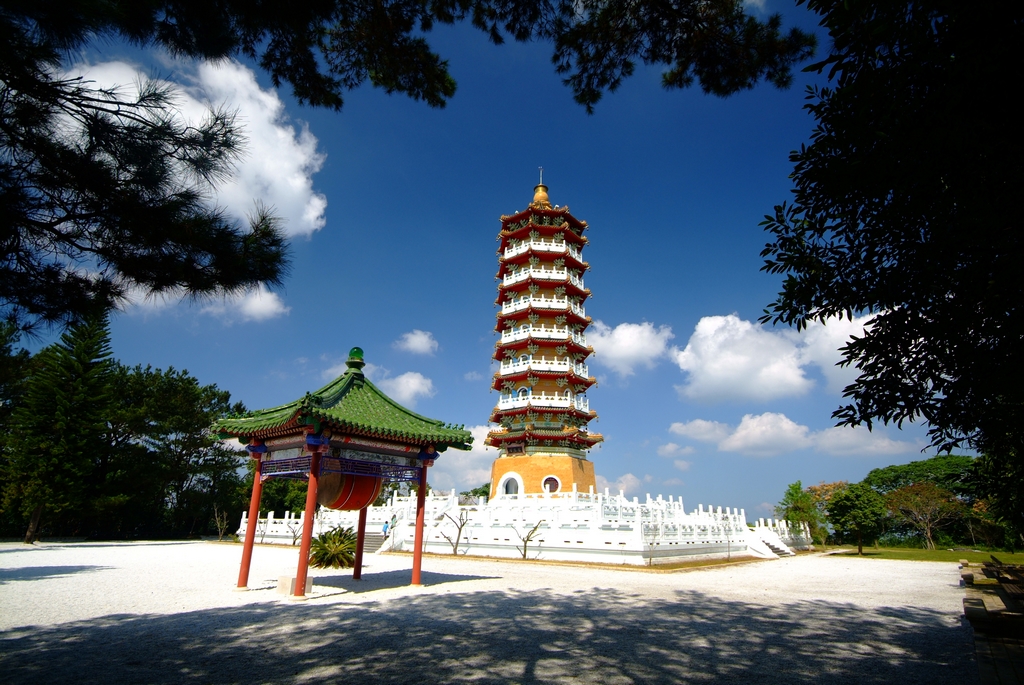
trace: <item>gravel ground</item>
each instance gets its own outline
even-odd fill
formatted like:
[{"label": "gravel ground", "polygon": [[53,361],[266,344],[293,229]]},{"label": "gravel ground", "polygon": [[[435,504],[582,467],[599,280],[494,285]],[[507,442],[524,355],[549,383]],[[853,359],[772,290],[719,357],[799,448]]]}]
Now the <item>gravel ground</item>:
[{"label": "gravel ground", "polygon": [[0,544],[0,683],[41,683],[73,678],[77,683],[301,683],[357,677],[367,683],[805,683],[978,683],[971,629],[963,619],[957,565],[808,555],[776,561],[671,573],[438,557],[424,559],[423,588],[408,587],[411,558],[403,555],[370,556],[361,582],[351,580],[351,571],[313,571],[314,593],[308,602],[294,602],[274,593],[277,576],[295,574],[297,549],[256,547],[248,593],[233,593],[241,546],[211,543],[38,544]]}]

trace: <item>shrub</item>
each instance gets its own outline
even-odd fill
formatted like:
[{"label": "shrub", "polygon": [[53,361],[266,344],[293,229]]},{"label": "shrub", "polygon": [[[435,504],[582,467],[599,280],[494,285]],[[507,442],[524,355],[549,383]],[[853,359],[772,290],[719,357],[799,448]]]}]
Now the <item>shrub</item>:
[{"label": "shrub", "polygon": [[352,528],[335,528],[320,535],[312,540],[309,564],[316,568],[349,568],[353,566],[357,537]]}]

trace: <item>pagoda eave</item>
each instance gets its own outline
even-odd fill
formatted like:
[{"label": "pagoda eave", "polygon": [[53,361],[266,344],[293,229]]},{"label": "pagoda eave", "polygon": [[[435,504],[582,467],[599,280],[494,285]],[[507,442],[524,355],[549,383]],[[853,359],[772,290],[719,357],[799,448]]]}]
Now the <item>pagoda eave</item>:
[{"label": "pagoda eave", "polygon": [[576,259],[569,251],[564,252],[535,250],[532,248],[522,253],[510,258],[499,257],[499,267],[498,278],[502,277],[508,272],[507,266],[513,264],[523,264],[528,262],[531,257],[542,257],[546,259],[553,255],[557,255],[556,259],[563,259],[566,267],[577,268],[585,271],[590,269],[589,263],[580,259]]},{"label": "pagoda eave", "polygon": [[530,337],[509,343],[503,343],[499,342],[495,344],[496,351],[493,358],[500,362],[505,358],[504,351],[511,350],[517,353],[522,350],[526,349],[532,344],[538,347],[549,348],[556,348],[561,346],[565,346],[568,353],[575,354],[582,354],[588,356],[593,353],[593,349],[590,345],[585,347],[569,339],[563,339],[535,338]]},{"label": "pagoda eave", "polygon": [[594,411],[586,411],[578,409],[574,407],[553,407],[530,405],[509,409],[504,409],[494,408],[488,420],[492,423],[500,423],[502,418],[524,416],[530,413],[537,414],[541,413],[552,414],[562,414],[571,416],[579,419],[592,420],[597,418],[597,413]]},{"label": "pagoda eave", "polygon": [[519,321],[528,318],[529,315],[534,314],[541,316],[550,316],[553,314],[566,317],[566,323],[584,325],[588,326],[593,320],[588,316],[584,317],[577,314],[570,309],[558,309],[534,308],[532,305],[519,311],[507,314],[498,313],[498,321],[495,326],[494,330],[499,333],[504,330],[507,326],[503,325],[505,321]]},{"label": "pagoda eave", "polygon": [[493,431],[488,434],[485,442],[490,446],[500,448],[508,444],[524,443],[528,441],[541,441],[550,442],[552,447],[563,445],[569,447],[576,445],[584,446],[589,448],[603,441],[603,435],[596,433],[581,432],[577,429],[557,430],[540,429],[528,427],[526,429],[515,431]]},{"label": "pagoda eave", "polygon": [[551,287],[554,283],[555,287],[564,286],[566,290],[566,294],[580,297],[584,299],[588,298],[592,292],[588,289],[579,287],[567,279],[562,280],[556,279],[538,279],[531,274],[528,278],[513,284],[506,285],[500,282],[498,287],[499,298],[496,304],[500,304],[501,300],[501,293],[512,292],[518,293],[528,290],[531,285]]},{"label": "pagoda eave", "polygon": [[491,388],[500,392],[503,388],[504,383],[513,383],[527,380],[531,376],[541,380],[556,380],[560,378],[566,378],[570,384],[575,386],[579,385],[583,385],[589,388],[597,383],[596,378],[579,376],[575,372],[557,371],[550,371],[528,370],[506,375],[502,375],[495,378]]}]

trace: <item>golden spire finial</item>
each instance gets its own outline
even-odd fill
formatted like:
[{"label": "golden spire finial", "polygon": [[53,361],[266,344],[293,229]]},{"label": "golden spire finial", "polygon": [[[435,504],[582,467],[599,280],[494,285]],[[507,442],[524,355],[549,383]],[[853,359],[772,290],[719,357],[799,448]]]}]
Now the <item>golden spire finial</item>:
[{"label": "golden spire finial", "polygon": [[547,186],[543,184],[543,167],[539,167],[540,171],[540,183],[534,188],[535,193],[533,201],[530,205],[531,207],[549,209],[551,208],[547,191]]}]

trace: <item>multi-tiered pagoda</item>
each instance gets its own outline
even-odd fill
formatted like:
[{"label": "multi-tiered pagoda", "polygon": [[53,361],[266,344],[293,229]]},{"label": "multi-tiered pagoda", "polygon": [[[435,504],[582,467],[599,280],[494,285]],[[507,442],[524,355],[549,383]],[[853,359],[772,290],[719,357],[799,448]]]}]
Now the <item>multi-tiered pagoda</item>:
[{"label": "multi-tiered pagoda", "polygon": [[589,375],[586,360],[594,350],[586,344],[585,331],[590,322],[583,305],[590,293],[584,286],[583,273],[590,267],[582,258],[587,223],[570,215],[568,207],[552,207],[545,184],[536,185],[533,202],[523,211],[501,218],[499,258],[497,330],[501,337],[496,346],[495,358],[500,364],[492,385],[501,395],[489,420],[501,426],[488,434],[486,443],[501,450],[492,467],[491,496],[549,492],[587,491],[595,485],[594,466],[587,458],[587,450],[603,440],[602,435],[588,432],[588,423],[597,416],[590,410],[586,392],[597,381]]}]

